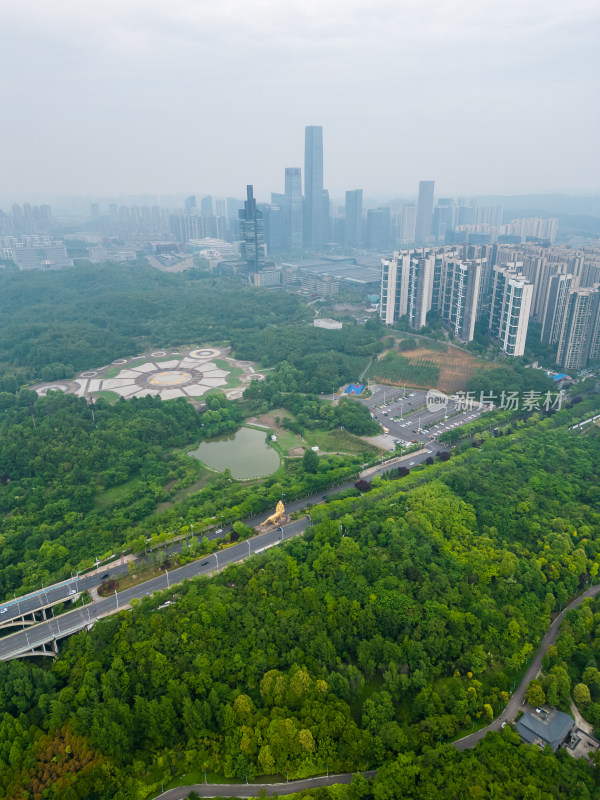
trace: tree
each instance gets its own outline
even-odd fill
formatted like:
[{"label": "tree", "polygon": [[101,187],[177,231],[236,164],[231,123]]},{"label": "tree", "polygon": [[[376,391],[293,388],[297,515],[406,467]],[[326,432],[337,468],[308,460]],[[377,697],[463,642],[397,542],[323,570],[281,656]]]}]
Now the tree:
[{"label": "tree", "polygon": [[372,487],[370,482],[363,479],[360,479],[355,482],[355,488],[362,493],[370,491]]},{"label": "tree", "polygon": [[311,449],[307,449],[304,453],[302,461],[302,465],[305,472],[312,474],[316,474],[319,466],[319,458],[317,452]]},{"label": "tree", "polygon": [[534,678],[529,684],[526,691],[526,700],[530,706],[537,707],[545,703],[546,699],[545,694],[540,681]]},{"label": "tree", "polygon": [[590,704],[591,700],[590,691],[587,685],[583,683],[579,683],[574,686],[573,691],[573,699],[576,705],[580,706],[581,705],[586,706]]}]

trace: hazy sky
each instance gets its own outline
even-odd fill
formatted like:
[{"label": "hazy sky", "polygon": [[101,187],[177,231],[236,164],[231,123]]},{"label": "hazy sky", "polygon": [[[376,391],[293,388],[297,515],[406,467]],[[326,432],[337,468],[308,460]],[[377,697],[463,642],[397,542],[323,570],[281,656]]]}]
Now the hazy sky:
[{"label": "hazy sky", "polygon": [[0,120],[0,198],[33,200],[47,195],[193,192],[243,196],[245,183],[254,183],[261,201],[272,191],[282,191],[284,166],[303,166],[304,125],[324,125],[325,184],[335,195],[352,188],[364,188],[367,195],[415,193],[418,179],[436,179],[436,194],[520,193],[561,191],[591,192],[600,190],[600,2],[594,0],[248,0],[16,0],[2,3],[0,14],[0,86],[3,110]]}]

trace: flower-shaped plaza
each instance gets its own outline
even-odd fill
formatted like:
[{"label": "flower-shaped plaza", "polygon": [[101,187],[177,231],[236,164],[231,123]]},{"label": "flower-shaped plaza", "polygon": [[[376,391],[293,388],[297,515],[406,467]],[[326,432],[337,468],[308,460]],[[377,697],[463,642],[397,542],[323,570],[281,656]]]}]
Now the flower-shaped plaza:
[{"label": "flower-shaped plaza", "polygon": [[[143,357],[117,359],[112,364],[97,370],[83,371],[73,380],[42,384],[33,388],[42,396],[49,391],[57,390],[87,397],[109,393],[125,398],[142,397],[148,395],[157,395],[164,399],[182,398],[199,399],[211,389],[223,389],[231,398],[241,396],[244,387],[250,380],[262,378],[248,362],[238,362],[228,356],[226,349],[205,347],[180,351],[156,350]],[[239,380],[230,380],[233,372],[240,374]],[[231,382],[234,386],[242,384],[240,388],[231,388]]]}]

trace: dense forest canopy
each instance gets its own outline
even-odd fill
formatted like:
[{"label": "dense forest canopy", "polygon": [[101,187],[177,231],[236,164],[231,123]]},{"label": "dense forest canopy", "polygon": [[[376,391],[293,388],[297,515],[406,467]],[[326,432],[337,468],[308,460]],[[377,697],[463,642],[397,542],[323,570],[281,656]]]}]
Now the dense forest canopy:
[{"label": "dense forest canopy", "polygon": [[243,335],[233,331],[231,338],[233,348],[238,358],[258,361],[265,366],[271,366],[286,361],[302,374],[303,378],[298,387],[300,391],[328,393],[345,383],[358,380],[368,365],[370,359],[382,350],[380,325],[375,321],[371,321],[365,325],[346,326],[341,330],[327,330],[304,325],[271,326]]},{"label": "dense forest canopy", "polygon": [[[73,372],[101,366],[119,357],[134,354],[150,346],[169,346],[189,343],[228,340],[239,332],[250,334],[270,325],[311,320],[313,315],[294,295],[241,286],[227,279],[214,277],[198,269],[179,274],[166,274],[142,264],[83,267],[57,272],[0,272],[0,374],[6,377],[12,374],[25,379],[51,380],[71,376]],[[0,381],[0,389],[14,390]]]},{"label": "dense forest canopy", "polygon": [[0,682],[16,688],[0,696],[5,717],[0,728],[0,774],[5,798],[20,784],[41,795],[44,787],[62,787],[71,762],[83,765],[69,786],[70,798],[126,798],[157,789],[161,780],[188,770],[205,770],[231,778],[289,772],[290,777],[390,763],[373,789],[376,798],[420,796],[418,782],[437,787],[431,758],[444,770],[457,798],[468,776],[487,787],[482,764],[493,764],[490,775],[509,790],[531,765],[531,792],[507,796],[539,797],[541,776],[546,769],[559,798],[563,780],[570,780],[584,798],[598,796],[588,767],[532,752],[505,731],[470,754],[433,755],[429,750],[493,718],[506,703],[512,686],[554,613],[598,573],[600,562],[600,434],[567,431],[574,412],[565,410],[454,457],[450,462],[417,469],[401,480],[374,481],[372,491],[313,508],[314,527],[280,549],[231,567],[213,579],[194,580],[170,592],[176,604],[157,612],[162,598],[148,598],[131,611],[106,620],[69,640],[48,674],[33,664],[1,664]]}]

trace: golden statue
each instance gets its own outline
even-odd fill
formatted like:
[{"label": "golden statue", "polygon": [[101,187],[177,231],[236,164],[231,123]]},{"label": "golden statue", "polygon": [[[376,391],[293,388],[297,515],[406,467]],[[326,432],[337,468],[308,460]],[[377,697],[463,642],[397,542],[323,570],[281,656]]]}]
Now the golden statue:
[{"label": "golden statue", "polygon": [[260,524],[261,527],[270,524],[276,524],[280,523],[283,519],[285,515],[285,508],[283,502],[280,500],[277,504],[276,509],[274,514],[273,514]]}]

